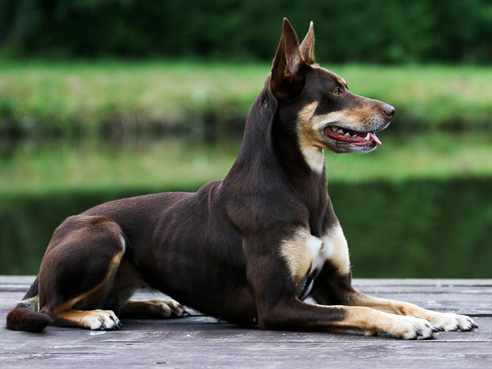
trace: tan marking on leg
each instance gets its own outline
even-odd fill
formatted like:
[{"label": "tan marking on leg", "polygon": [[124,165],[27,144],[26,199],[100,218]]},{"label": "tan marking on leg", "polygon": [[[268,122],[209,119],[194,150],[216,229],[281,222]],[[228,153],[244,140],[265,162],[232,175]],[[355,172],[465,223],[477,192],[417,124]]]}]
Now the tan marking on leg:
[{"label": "tan marking on leg", "polygon": [[286,262],[293,280],[299,283],[308,273],[312,273],[316,269],[320,269],[323,265],[326,259],[325,250],[323,246],[323,240],[314,236],[305,228],[299,228],[292,237],[283,241],[280,247],[280,253]]},{"label": "tan marking on leg", "polygon": [[177,301],[170,299],[153,299],[155,300],[141,301],[127,301],[120,310],[120,313],[127,316],[143,316],[161,318],[169,318],[173,316],[173,312],[175,317],[183,317],[185,310]]},{"label": "tan marking on leg", "polygon": [[312,257],[308,245],[310,234],[306,229],[301,228],[296,231],[292,237],[283,241],[280,249],[282,255],[286,262],[292,277],[296,281],[300,281],[306,274],[312,262]]},{"label": "tan marking on leg", "polygon": [[401,316],[390,314],[364,307],[350,307],[346,309],[347,315],[345,319],[337,324],[338,327],[347,330],[358,330],[363,332],[368,335],[380,333],[387,333],[395,337],[407,339],[426,338],[434,337],[433,327],[427,320],[417,318],[410,316]]},{"label": "tan marking on leg", "polygon": [[440,313],[425,309],[410,303],[373,297],[358,293],[352,297],[353,305],[369,307],[377,310],[392,314],[408,316],[412,316],[418,318],[428,320],[433,326],[447,331],[460,329],[459,324],[463,330],[469,330],[476,328],[476,324],[472,319],[467,316],[450,313]]},{"label": "tan marking on leg", "polygon": [[328,232],[323,238],[324,246],[326,250],[327,259],[336,267],[340,275],[347,275],[350,271],[350,261],[349,256],[348,245],[342,230],[340,223],[331,228]]},{"label": "tan marking on leg", "polygon": [[111,277],[117,269],[120,263],[124,253],[124,250],[114,256],[110,263],[109,269],[106,275],[102,281],[97,285],[93,288],[87,292],[77,296],[65,302],[65,303],[53,310],[54,314],[58,315],[58,312],[72,309],[72,307],[85,298],[97,291],[105,285],[109,281]]},{"label": "tan marking on leg", "polygon": [[94,330],[97,329],[113,329],[118,328],[122,325],[112,310],[94,310],[88,311],[74,310],[73,306],[84,299],[97,291],[107,284],[116,271],[124,254],[125,245],[122,239],[123,244],[123,248],[121,252],[117,253],[110,262],[109,268],[107,273],[101,282],[93,288],[87,292],[79,295],[67,301],[63,304],[50,312],[45,312],[55,317],[55,323],[58,317],[61,322],[66,321],[70,322],[82,327]]}]

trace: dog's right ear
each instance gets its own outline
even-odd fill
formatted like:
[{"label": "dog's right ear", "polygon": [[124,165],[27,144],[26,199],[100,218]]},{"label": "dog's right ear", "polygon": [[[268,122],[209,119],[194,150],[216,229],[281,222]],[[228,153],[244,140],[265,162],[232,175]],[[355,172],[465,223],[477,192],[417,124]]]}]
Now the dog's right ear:
[{"label": "dog's right ear", "polygon": [[310,26],[308,32],[305,37],[300,46],[300,52],[305,62],[310,65],[315,64],[314,53],[314,45],[315,41],[314,34],[314,29],[313,22],[310,22]]},{"label": "dog's right ear", "polygon": [[272,66],[270,84],[270,90],[277,99],[285,99],[298,96],[302,91],[305,80],[303,70],[307,66],[301,54],[297,36],[294,30],[288,20],[284,17],[283,25],[283,29],[279,45]]}]

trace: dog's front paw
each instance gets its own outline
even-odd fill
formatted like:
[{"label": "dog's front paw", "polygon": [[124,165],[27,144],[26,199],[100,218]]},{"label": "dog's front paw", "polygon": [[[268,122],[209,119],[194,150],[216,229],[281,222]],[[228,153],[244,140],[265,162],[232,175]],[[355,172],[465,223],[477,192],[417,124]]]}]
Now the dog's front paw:
[{"label": "dog's front paw", "polygon": [[394,319],[387,332],[396,338],[409,339],[427,339],[434,338],[435,333],[439,331],[436,327],[433,327],[431,323],[424,319],[417,318],[410,316],[394,316]]},{"label": "dog's front paw", "polygon": [[469,317],[464,315],[460,315],[452,313],[434,313],[429,320],[432,325],[445,331],[454,331],[458,330],[463,331],[469,331],[477,329],[478,325]]}]

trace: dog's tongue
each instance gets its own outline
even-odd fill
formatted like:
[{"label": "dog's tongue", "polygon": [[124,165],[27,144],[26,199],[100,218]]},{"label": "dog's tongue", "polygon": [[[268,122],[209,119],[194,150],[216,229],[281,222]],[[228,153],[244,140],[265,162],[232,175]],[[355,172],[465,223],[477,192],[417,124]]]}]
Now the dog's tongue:
[{"label": "dog's tongue", "polygon": [[378,144],[378,145],[382,145],[382,143],[379,139],[374,133],[370,132],[369,133],[369,134],[372,140]]}]

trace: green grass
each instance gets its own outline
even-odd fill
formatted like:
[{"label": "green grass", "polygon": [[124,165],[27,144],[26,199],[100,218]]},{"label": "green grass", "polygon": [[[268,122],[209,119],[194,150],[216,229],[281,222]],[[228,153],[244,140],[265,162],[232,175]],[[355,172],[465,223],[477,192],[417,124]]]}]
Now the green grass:
[{"label": "green grass", "polygon": [[10,109],[16,120],[23,121],[45,119],[53,117],[68,124],[72,121],[82,121],[85,125],[97,124],[117,116],[139,115],[151,120],[178,121],[188,116],[190,110],[198,110],[210,104],[224,105],[228,102],[241,105],[247,109],[262,87],[264,78],[268,72],[268,65],[249,65],[245,66],[216,64],[204,64],[188,62],[158,62],[136,63],[113,62],[52,64],[40,62],[28,63],[18,63],[2,62],[0,66],[0,102]]},{"label": "green grass", "polygon": [[[15,151],[11,156],[0,161],[0,193],[17,193],[54,191],[67,189],[82,190],[141,188],[160,190],[179,188],[194,191],[202,184],[210,180],[225,177],[239,150],[239,142],[219,147],[209,147],[168,140],[152,142],[139,146],[116,149],[103,143],[77,144],[54,142],[36,148],[27,144]],[[402,181],[413,179],[444,179],[451,178],[492,176],[492,153],[491,136],[472,134],[438,134],[411,136],[391,133],[389,129],[379,135],[384,145],[367,155],[326,153],[327,165],[327,175],[329,182],[339,181],[359,182],[375,180]]]},{"label": "green grass", "polygon": [[[171,122],[185,124],[191,115],[195,116],[211,110],[217,112],[218,119],[244,116],[263,85],[270,68],[270,64],[225,64],[179,61],[152,61],[135,63],[116,61],[92,62],[54,62],[32,61],[18,62],[0,61],[0,117],[9,116],[9,122],[18,126],[21,130],[38,132],[49,129],[53,125],[65,128],[75,122],[89,129],[102,123],[127,124],[144,124],[149,121],[167,124]],[[353,92],[366,96],[377,98],[394,105],[397,109],[395,124],[411,131],[417,123],[421,127],[433,127],[459,124],[465,127],[491,127],[492,105],[492,67],[421,65],[410,66],[324,65],[346,79]],[[0,119],[0,128],[5,124],[5,119]]]},{"label": "green grass", "polygon": [[[168,140],[139,143],[141,138],[125,133],[122,148],[115,148],[114,143],[109,146],[99,137],[89,143],[63,140],[45,142],[40,137],[54,125],[63,131],[69,131],[74,122],[90,129],[108,123],[123,127],[131,133],[139,125],[139,132],[146,132],[148,122],[187,124],[194,129],[196,122],[193,118],[212,110],[216,119],[244,116],[262,87],[271,65],[265,64],[218,64],[181,61],[154,61],[134,63],[115,61],[93,62],[15,62],[0,61],[0,133],[5,125],[16,125],[31,138],[11,151],[5,147],[9,141],[0,137],[0,191],[4,193],[66,189],[131,188],[188,188],[194,191],[201,184],[211,179],[224,177],[235,159],[239,146],[238,141],[219,148],[196,144],[200,140],[175,142]],[[492,176],[492,67],[453,66],[378,66],[356,65],[336,66],[324,65],[345,78],[353,92],[383,100],[395,106],[398,111],[390,128],[379,135],[385,145],[369,155],[335,155],[327,152],[328,181],[361,181],[383,179],[398,181],[414,178],[453,178],[465,176]],[[456,128],[457,122],[463,131],[428,129],[435,127]]]}]

